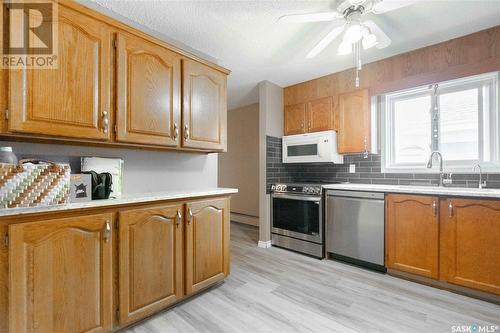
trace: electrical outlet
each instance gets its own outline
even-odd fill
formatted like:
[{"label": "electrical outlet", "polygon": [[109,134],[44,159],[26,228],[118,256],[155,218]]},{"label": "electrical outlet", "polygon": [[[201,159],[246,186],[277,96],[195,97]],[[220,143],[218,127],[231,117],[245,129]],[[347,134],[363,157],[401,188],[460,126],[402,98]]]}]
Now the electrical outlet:
[{"label": "electrical outlet", "polygon": [[349,173],[355,173],[356,171],[356,165],[354,164],[350,164],[349,167]]}]

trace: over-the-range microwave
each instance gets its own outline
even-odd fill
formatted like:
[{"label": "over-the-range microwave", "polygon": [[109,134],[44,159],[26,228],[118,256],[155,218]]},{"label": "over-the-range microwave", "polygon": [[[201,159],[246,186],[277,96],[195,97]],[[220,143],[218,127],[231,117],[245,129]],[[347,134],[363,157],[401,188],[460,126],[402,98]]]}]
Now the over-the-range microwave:
[{"label": "over-the-range microwave", "polygon": [[334,131],[325,131],[319,132],[286,136],[283,137],[283,163],[343,163],[343,156],[338,154],[337,149],[337,133]]}]

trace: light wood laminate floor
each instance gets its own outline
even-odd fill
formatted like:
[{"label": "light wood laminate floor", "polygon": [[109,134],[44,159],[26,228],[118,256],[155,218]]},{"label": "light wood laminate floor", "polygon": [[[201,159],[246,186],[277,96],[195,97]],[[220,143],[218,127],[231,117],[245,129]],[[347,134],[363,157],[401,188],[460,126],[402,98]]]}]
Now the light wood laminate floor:
[{"label": "light wood laminate floor", "polygon": [[500,325],[500,306],[490,303],[329,260],[319,260],[277,248],[264,249],[256,247],[258,231],[255,227],[232,223],[231,242],[232,258],[231,275],[225,283],[129,329],[129,333],[180,332],[403,332],[452,332],[452,326],[463,325],[493,325],[493,330]]}]

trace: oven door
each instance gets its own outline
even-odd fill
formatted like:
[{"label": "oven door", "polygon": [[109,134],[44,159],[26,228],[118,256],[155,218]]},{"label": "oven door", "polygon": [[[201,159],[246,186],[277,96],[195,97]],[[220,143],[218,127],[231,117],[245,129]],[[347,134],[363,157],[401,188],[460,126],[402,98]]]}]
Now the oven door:
[{"label": "oven door", "polygon": [[322,204],[321,196],[312,196],[293,194],[272,193],[271,196],[271,207],[272,233],[288,236],[321,244],[323,243]]}]

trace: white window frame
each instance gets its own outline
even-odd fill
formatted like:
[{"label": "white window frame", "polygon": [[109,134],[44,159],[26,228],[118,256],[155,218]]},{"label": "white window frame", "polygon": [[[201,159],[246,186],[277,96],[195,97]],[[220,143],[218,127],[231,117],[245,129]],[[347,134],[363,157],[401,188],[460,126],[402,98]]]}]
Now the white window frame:
[{"label": "white window frame", "polygon": [[[485,108],[480,107],[479,122],[484,122],[483,110],[489,113],[490,124],[488,124],[491,161],[487,162],[482,161],[482,157],[483,151],[482,147],[483,141],[483,126],[479,126],[479,150],[480,160],[466,160],[454,161],[446,160],[446,156],[444,156],[444,167],[446,172],[465,173],[472,173],[472,166],[477,163],[480,163],[484,172],[495,173],[500,173],[500,123],[499,98],[500,94],[499,79],[499,72],[493,72],[444,82],[438,83],[438,94],[447,93],[459,90],[467,89],[467,87],[487,87],[489,90],[489,102],[483,98],[479,100],[480,106],[489,103]],[[436,103],[433,87],[435,85],[418,87],[387,94],[380,99],[379,107],[381,111],[381,171],[385,173],[437,173],[440,171],[435,168],[430,169],[426,168],[426,162],[419,164],[408,163],[406,164],[400,163],[398,164],[394,163],[395,148],[393,144],[394,140],[394,101],[406,96],[411,97],[430,94],[432,102],[431,110]],[[430,137],[433,150],[436,149],[435,144]],[[431,118],[431,126],[435,125]]]}]

